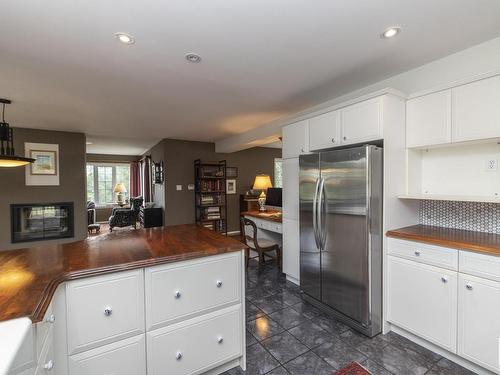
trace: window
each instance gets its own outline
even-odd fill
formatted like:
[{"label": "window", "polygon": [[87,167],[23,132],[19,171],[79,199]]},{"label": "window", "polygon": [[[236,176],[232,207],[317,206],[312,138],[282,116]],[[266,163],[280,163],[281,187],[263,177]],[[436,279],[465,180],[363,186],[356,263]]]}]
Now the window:
[{"label": "window", "polygon": [[282,164],[282,159],[280,158],[275,158],[274,161],[274,187],[281,188],[282,186],[283,179]]},{"label": "window", "polygon": [[91,163],[88,163],[86,167],[87,181],[87,200],[93,201],[98,205],[108,205],[116,202],[116,195],[114,192],[114,188],[117,183],[122,183],[125,185],[127,192],[124,197],[128,199],[128,194],[130,183],[130,164]]}]

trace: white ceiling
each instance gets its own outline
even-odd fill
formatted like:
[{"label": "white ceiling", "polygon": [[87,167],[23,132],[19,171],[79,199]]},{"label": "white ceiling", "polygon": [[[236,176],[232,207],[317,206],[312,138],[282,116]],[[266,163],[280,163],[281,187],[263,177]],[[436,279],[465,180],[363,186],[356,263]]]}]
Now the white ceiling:
[{"label": "white ceiling", "polygon": [[[117,137],[113,152],[132,153],[164,137],[206,141],[213,141],[243,132],[310,106],[500,35],[500,1],[496,0],[235,0],[120,0],[91,1],[87,0],[3,0],[0,4],[0,96],[12,99],[14,103],[7,110],[7,120],[14,126],[86,132],[105,151],[109,137]],[[400,25],[404,31],[396,38],[387,41],[379,38],[380,32],[390,25]],[[136,44],[127,47],[114,40],[115,32],[126,32],[136,37]],[[188,64],[183,56],[189,52],[199,53],[203,59],[201,64]]]}]

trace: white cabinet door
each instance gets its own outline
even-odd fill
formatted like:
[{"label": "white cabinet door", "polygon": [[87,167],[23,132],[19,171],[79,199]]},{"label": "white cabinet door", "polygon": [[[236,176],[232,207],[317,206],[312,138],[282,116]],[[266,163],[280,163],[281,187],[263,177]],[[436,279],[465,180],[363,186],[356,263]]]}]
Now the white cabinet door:
[{"label": "white cabinet door", "polygon": [[283,221],[283,272],[294,281],[299,282],[300,278],[300,245],[299,220],[292,220],[284,218]]},{"label": "white cabinet door", "polygon": [[451,90],[445,90],[409,100],[406,102],[406,144],[408,148],[415,147],[419,147],[442,144],[451,143]]},{"label": "white cabinet door", "polygon": [[500,374],[499,357],[500,317],[500,283],[467,275],[459,274],[458,329],[458,354],[467,359]]},{"label": "white cabinet door", "polygon": [[283,160],[283,208],[282,206],[283,213],[283,217],[288,219],[299,220],[299,158],[292,158]]},{"label": "white cabinet door", "polygon": [[288,125],[282,128],[282,134],[283,148],[282,155],[284,159],[289,158],[293,158],[297,157],[301,154],[308,152],[308,120],[304,120],[290,125]]},{"label": "white cabinet door", "polygon": [[352,144],[361,142],[377,140],[382,138],[382,98],[375,98],[341,109],[341,126],[342,144]]},{"label": "white cabinet door", "polygon": [[445,348],[456,354],[457,298],[457,273],[452,271],[407,260],[389,256],[388,267],[388,320],[392,323],[422,337],[427,340]]},{"label": "white cabinet door", "polygon": [[452,89],[452,104],[453,108],[452,125],[452,138],[453,142],[500,137],[500,75],[465,85]]},{"label": "white cabinet door", "polygon": [[314,117],[309,120],[309,150],[311,151],[324,149],[336,146],[340,144],[340,115],[339,111],[333,111]]},{"label": "white cabinet door", "polygon": [[145,335],[142,334],[137,336],[71,356],[69,359],[69,369],[70,375],[107,375],[111,374],[122,375],[146,375],[146,358]]}]

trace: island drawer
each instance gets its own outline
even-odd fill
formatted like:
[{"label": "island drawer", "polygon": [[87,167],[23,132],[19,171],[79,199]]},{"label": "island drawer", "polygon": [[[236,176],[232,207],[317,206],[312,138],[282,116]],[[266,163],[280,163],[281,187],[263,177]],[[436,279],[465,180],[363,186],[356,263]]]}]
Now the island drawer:
[{"label": "island drawer", "polygon": [[147,339],[148,355],[147,359],[148,367],[148,375],[163,375],[168,368],[168,375],[199,374],[242,355],[243,351],[243,338],[241,305],[235,306],[153,331],[147,333]]},{"label": "island drawer", "polygon": [[500,282],[500,257],[484,254],[476,253],[468,251],[460,251],[460,272]]},{"label": "island drawer", "polygon": [[126,375],[146,375],[146,359],[145,334],[140,335],[129,338],[91,350],[71,356],[69,359],[69,371],[70,375],[105,375],[109,374]]},{"label": "island drawer", "polygon": [[146,325],[148,331],[154,329],[186,319],[240,302],[242,298],[242,266],[241,251],[232,253],[220,255],[166,265],[157,266],[146,269],[145,273],[146,307]]},{"label": "island drawer", "polygon": [[444,268],[455,271],[458,271],[458,250],[444,247],[431,245],[418,242],[397,239],[391,238],[387,238],[388,254],[404,258],[422,263]]},{"label": "island drawer", "polygon": [[144,283],[143,270],[139,269],[83,279],[69,282],[66,286],[68,354],[74,354],[139,334],[144,332]]}]

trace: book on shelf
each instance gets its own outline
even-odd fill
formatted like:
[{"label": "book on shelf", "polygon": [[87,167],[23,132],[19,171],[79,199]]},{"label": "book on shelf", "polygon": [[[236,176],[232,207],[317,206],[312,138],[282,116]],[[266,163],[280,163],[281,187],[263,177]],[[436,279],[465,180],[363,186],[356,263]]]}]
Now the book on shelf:
[{"label": "book on shelf", "polygon": [[223,180],[202,180],[200,181],[199,182],[199,188],[200,192],[202,192],[223,191],[225,187],[225,184]]}]

